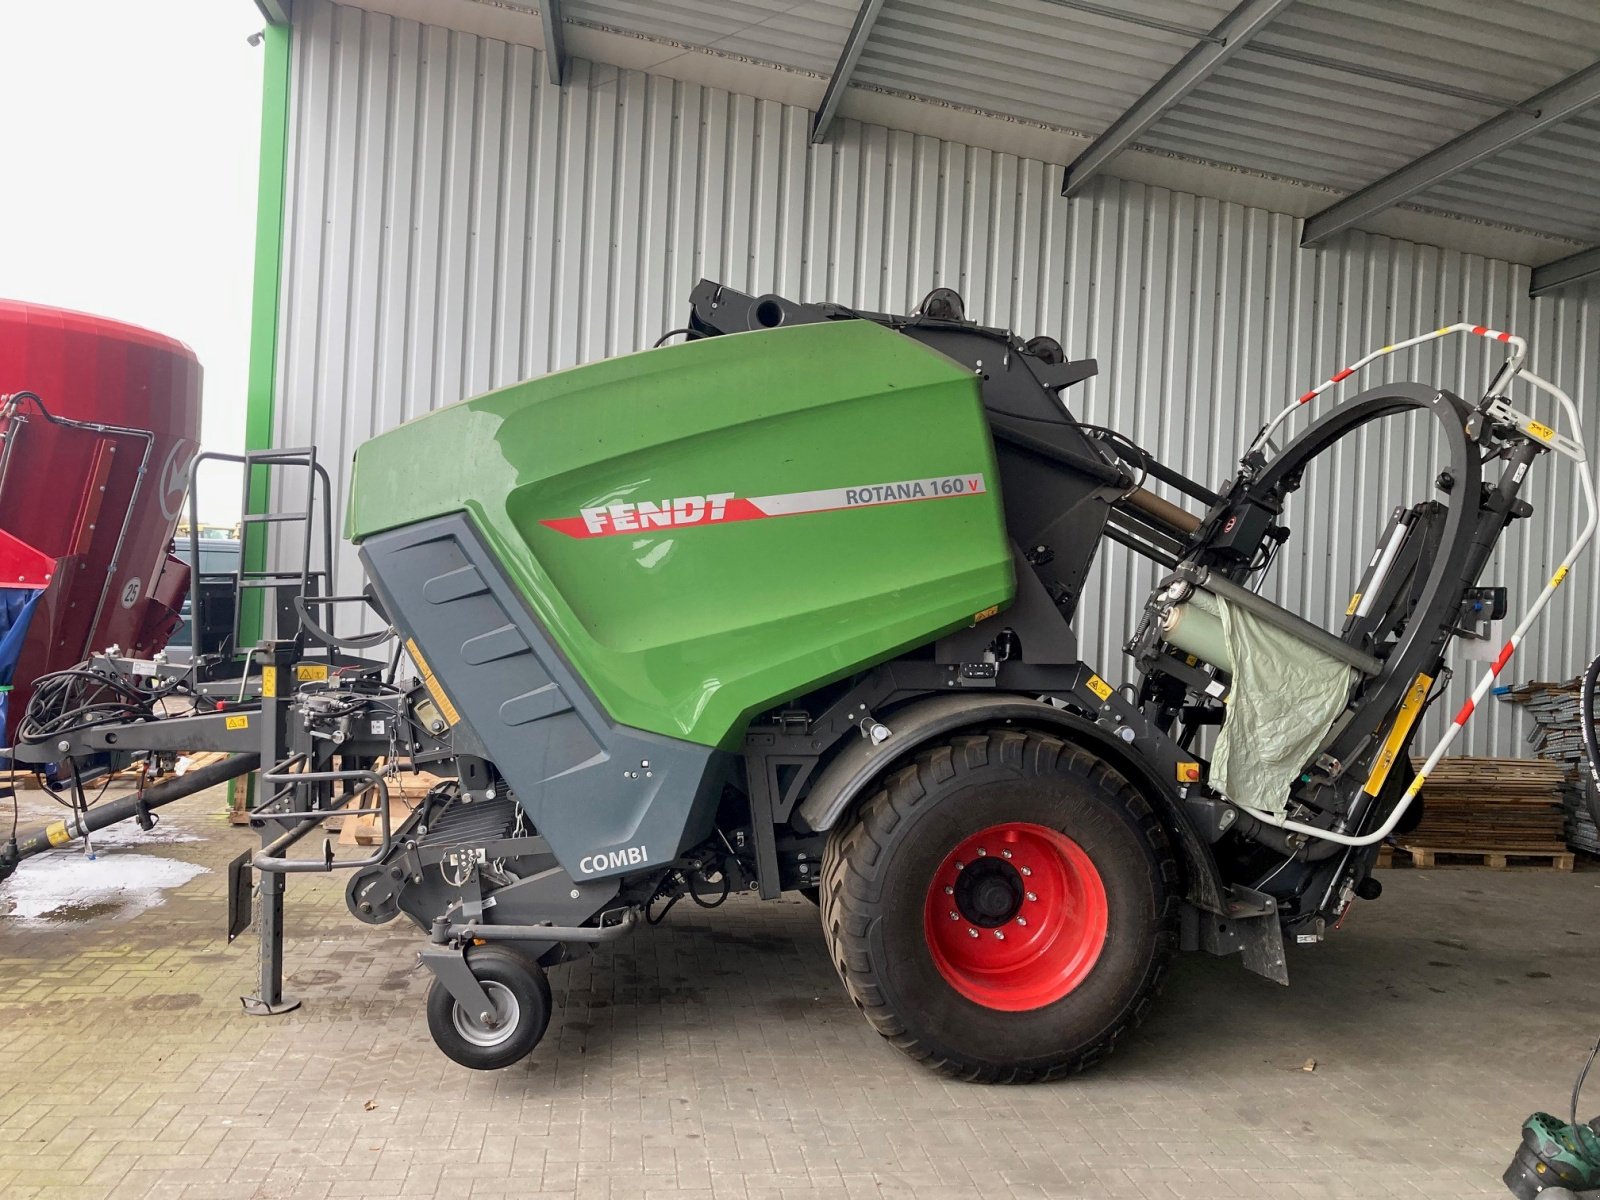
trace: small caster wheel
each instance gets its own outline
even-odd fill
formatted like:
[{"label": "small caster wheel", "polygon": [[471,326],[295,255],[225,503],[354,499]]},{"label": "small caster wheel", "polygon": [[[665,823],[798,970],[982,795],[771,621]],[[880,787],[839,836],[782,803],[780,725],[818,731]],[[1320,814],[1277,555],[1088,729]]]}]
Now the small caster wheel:
[{"label": "small caster wheel", "polygon": [[483,1014],[468,1013],[437,979],[431,983],[426,1002],[429,1030],[438,1048],[453,1061],[472,1070],[495,1070],[511,1065],[530,1053],[546,1033],[552,1010],[551,992],[544,970],[508,948],[493,945],[474,947],[466,959],[474,977],[481,983],[495,1009],[486,1021]]}]

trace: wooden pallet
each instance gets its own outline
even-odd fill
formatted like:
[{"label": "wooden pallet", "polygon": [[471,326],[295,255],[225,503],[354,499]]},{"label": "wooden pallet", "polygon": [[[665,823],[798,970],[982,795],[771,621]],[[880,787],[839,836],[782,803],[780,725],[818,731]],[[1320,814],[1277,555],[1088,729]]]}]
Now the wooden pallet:
[{"label": "wooden pallet", "polygon": [[[385,778],[388,795],[389,820],[391,829],[397,828],[411,813],[441,779],[431,773],[400,770]],[[379,845],[382,840],[381,825],[377,814],[352,817],[342,820],[338,840],[339,845]],[[374,798],[370,790],[352,803],[351,807],[370,807]],[[382,760],[374,768],[381,770]]]},{"label": "wooden pallet", "polygon": [[1376,866],[1389,867],[1406,863],[1418,869],[1432,869],[1452,866],[1481,868],[1495,870],[1522,869],[1541,869],[1571,872],[1575,867],[1575,855],[1559,843],[1539,847],[1482,849],[1478,848],[1403,846],[1382,848]]}]

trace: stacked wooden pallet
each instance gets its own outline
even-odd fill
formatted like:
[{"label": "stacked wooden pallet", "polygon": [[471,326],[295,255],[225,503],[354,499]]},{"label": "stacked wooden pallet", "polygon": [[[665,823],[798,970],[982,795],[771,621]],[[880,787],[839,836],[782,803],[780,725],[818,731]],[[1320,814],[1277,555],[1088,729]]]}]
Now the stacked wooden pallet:
[{"label": "stacked wooden pallet", "polygon": [[1600,828],[1596,827],[1586,797],[1586,791],[1593,787],[1581,731],[1579,704],[1580,681],[1575,679],[1564,683],[1530,682],[1507,689],[1502,694],[1507,701],[1521,705],[1534,723],[1528,739],[1541,757],[1563,766],[1562,802],[1566,817],[1565,837],[1568,847],[1600,856]]},{"label": "stacked wooden pallet", "polygon": [[1417,828],[1399,839],[1400,847],[1416,867],[1474,863],[1499,869],[1527,865],[1572,870],[1574,861],[1563,840],[1564,817],[1560,792],[1564,772],[1560,764],[1537,760],[1482,758],[1444,759],[1429,776],[1423,791],[1424,815]]},{"label": "stacked wooden pallet", "polygon": [[[424,799],[432,787],[441,782],[441,778],[427,772],[416,772],[402,769],[385,776],[391,830],[396,829]],[[382,829],[379,815],[371,814],[342,819],[338,841],[340,845],[379,845],[382,840]],[[370,790],[354,802],[350,807],[374,807],[375,793]],[[380,759],[374,768],[381,771],[384,761]]]}]

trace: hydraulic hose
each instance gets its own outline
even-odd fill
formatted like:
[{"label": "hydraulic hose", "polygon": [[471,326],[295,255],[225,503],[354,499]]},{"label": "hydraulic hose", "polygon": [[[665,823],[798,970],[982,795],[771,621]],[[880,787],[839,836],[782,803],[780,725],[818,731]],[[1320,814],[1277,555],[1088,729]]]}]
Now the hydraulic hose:
[{"label": "hydraulic hose", "polygon": [[140,793],[99,804],[35,830],[0,850],[0,880],[8,876],[20,860],[63,845],[113,824],[136,817],[244,774],[259,767],[259,753],[234,754],[225,759],[199,767],[167,781],[151,786]]}]

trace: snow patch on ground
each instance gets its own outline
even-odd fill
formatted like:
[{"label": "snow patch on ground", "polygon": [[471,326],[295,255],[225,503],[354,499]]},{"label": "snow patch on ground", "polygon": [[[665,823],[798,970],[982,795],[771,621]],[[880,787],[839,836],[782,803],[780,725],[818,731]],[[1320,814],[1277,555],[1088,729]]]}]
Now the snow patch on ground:
[{"label": "snow patch on ground", "polygon": [[92,859],[77,848],[48,852],[21,863],[13,876],[0,886],[0,916],[27,921],[49,921],[53,923],[103,916],[125,919],[164,903],[164,893],[208,872],[208,868],[180,860],[130,852],[98,854]]},{"label": "snow patch on ground", "polygon": [[131,820],[110,826],[93,834],[91,840],[95,848],[188,843],[204,840],[182,826],[164,819],[162,814],[157,813],[155,827],[148,831],[141,829],[135,821]]}]

